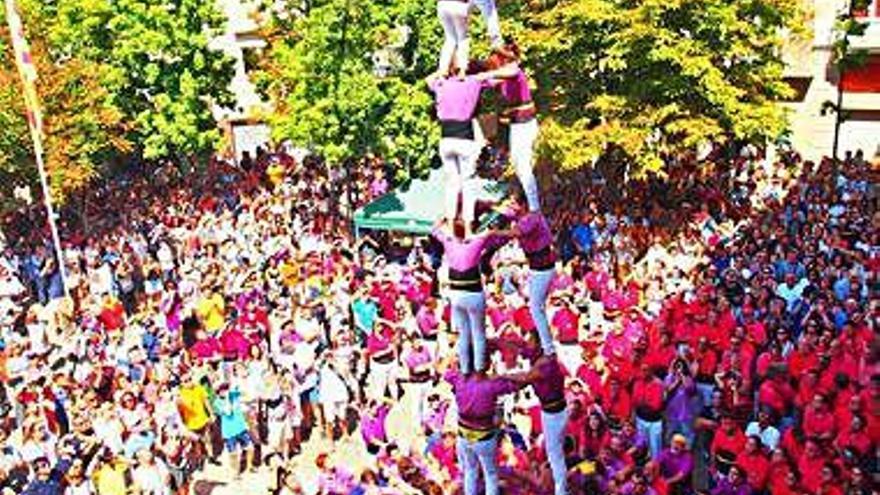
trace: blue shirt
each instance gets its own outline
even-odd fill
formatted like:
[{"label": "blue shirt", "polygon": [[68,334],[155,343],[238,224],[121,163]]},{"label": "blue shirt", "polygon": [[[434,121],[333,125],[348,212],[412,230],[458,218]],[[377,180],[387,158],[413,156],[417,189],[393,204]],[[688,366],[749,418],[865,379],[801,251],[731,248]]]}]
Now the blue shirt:
[{"label": "blue shirt", "polygon": [[366,333],[371,333],[378,316],[378,309],[376,304],[370,299],[356,299],[352,305],[356,326],[362,331]]},{"label": "blue shirt", "polygon": [[846,300],[850,295],[850,280],[846,277],[840,277],[833,285],[833,291],[836,299],[841,302]]},{"label": "blue shirt", "polygon": [[60,484],[56,481],[52,480],[44,481],[38,480],[34,480],[26,487],[22,495],[62,495],[62,490]]},{"label": "blue shirt", "polygon": [[594,241],[594,232],[592,226],[583,224],[577,224],[572,230],[572,238],[577,248],[582,252],[587,252],[592,249]]},{"label": "blue shirt", "polygon": [[218,397],[213,401],[213,406],[221,421],[221,433],[224,440],[233,438],[247,431],[248,427],[246,419],[241,406],[240,399],[241,393],[236,387],[228,392],[228,399]]}]

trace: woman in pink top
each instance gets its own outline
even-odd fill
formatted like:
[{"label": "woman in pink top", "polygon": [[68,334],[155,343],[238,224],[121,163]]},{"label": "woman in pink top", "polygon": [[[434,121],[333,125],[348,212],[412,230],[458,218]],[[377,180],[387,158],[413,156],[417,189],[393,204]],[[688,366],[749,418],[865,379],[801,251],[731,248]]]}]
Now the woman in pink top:
[{"label": "woman in pink top", "polygon": [[[454,218],[458,209],[459,195],[461,195],[461,213],[469,233],[472,226],[477,193],[479,185],[476,174],[477,163],[482,145],[476,138],[473,120],[479,103],[482,90],[490,86],[484,77],[469,76],[462,78],[437,73],[428,77],[426,81],[436,100],[436,113],[441,125],[441,137],[438,150],[446,176],[446,185],[444,201],[444,213],[447,218]],[[457,0],[442,0],[451,3]]]},{"label": "woman in pink top", "polygon": [[536,116],[537,112],[531,93],[527,76],[519,65],[520,51],[518,46],[511,41],[502,50],[498,50],[488,59],[488,65],[492,70],[481,75],[489,78],[494,81],[504,102],[505,107],[499,120],[500,123],[508,125],[509,133],[509,156],[527,197],[530,212],[540,211],[539,186],[532,170],[533,148],[539,132]]},{"label": "woman in pink top", "polygon": [[441,228],[446,222],[445,218],[436,225],[432,234],[444,247],[444,257],[449,269],[449,276],[452,330],[459,334],[457,346],[461,371],[466,375],[475,370],[481,371],[486,369],[485,299],[480,268],[481,256],[486,245],[496,234],[491,231],[472,236],[466,237],[464,223],[460,218],[456,218],[453,223],[452,236]]}]

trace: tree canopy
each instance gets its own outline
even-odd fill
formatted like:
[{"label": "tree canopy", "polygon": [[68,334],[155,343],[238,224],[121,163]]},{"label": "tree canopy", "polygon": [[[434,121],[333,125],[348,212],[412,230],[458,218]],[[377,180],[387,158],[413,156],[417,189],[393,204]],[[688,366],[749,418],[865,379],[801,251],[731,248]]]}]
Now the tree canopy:
[{"label": "tree canopy", "polygon": [[[635,172],[661,171],[666,156],[689,151],[701,143],[730,141],[764,143],[780,136],[786,127],[785,112],[775,103],[791,92],[784,80],[781,53],[785,37],[804,32],[805,18],[801,0],[516,0],[501,4],[504,31],[524,47],[526,68],[538,86],[536,94],[542,125],[540,156],[563,168],[582,167],[611,152],[622,153]],[[368,151],[409,159],[421,165],[430,161],[438,136],[431,120],[431,100],[420,80],[434,68],[442,34],[434,3],[405,0],[315,0],[275,31],[261,87],[279,104],[271,120],[275,137],[314,147],[332,160]],[[390,52],[398,56],[389,75],[376,78],[375,56]],[[486,49],[478,15],[472,16],[472,41],[477,55]],[[401,48],[394,43],[402,27],[409,33]]]},{"label": "tree canopy", "polygon": [[[227,107],[233,100],[228,88],[234,73],[232,61],[221,52],[209,49],[209,40],[221,32],[225,20],[213,3],[196,0],[66,0],[60,3],[37,0],[17,0],[40,77],[37,86],[45,117],[46,161],[55,191],[62,195],[87,183],[111,160],[133,152],[149,160],[167,157],[193,160],[207,156],[219,146],[221,134],[211,112],[212,103]],[[6,123],[0,143],[0,169],[21,181],[31,181],[33,164],[22,105],[15,89],[20,87],[3,18],[0,80],[11,82],[0,90],[0,123]]]}]

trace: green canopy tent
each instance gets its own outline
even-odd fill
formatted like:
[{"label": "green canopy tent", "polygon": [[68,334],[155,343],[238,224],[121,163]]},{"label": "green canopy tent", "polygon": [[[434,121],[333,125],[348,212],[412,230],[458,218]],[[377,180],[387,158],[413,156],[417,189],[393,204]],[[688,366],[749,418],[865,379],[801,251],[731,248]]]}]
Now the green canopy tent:
[{"label": "green canopy tent", "polygon": [[[424,235],[430,233],[433,226],[443,215],[445,180],[443,169],[433,169],[426,179],[414,179],[406,186],[394,190],[380,197],[374,201],[356,210],[354,217],[356,232],[365,229],[394,231]],[[480,178],[480,192],[477,201],[498,202],[503,197],[507,187],[501,183]],[[486,214],[480,220],[487,221]]]}]

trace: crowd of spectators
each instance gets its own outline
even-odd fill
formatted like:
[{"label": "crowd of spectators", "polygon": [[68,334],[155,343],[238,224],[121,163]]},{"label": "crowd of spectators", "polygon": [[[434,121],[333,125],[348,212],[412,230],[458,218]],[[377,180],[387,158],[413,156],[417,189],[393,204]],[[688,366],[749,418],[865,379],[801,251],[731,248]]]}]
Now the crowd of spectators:
[{"label": "crowd of spectators", "polygon": [[[454,347],[435,246],[421,239],[390,243],[381,237],[351,241],[342,207],[349,199],[345,171],[308,158],[301,165],[283,153],[261,154],[241,168],[216,162],[195,181],[170,166],[99,190],[94,202],[106,213],[91,233],[65,226],[64,259],[70,296],[65,297],[59,268],[44,232],[28,216],[11,222],[0,262],[0,444],[0,490],[28,494],[166,495],[207,489],[193,480],[206,463],[221,464],[245,478],[254,470],[276,474],[277,494],[454,494],[461,486],[455,451],[454,401],[439,375]],[[668,178],[651,177],[616,188],[590,171],[555,180],[542,195],[563,255],[548,306],[560,359],[567,370],[569,421],[565,446],[572,494],[869,494],[876,485],[880,408],[877,276],[879,257],[876,176],[859,155],[813,164],[791,155],[767,166],[754,156],[712,157],[670,165]],[[487,331],[493,342],[493,373],[513,373],[529,366],[513,349],[535,338],[525,294],[527,270],[520,249],[510,244],[494,255],[487,300]],[[538,401],[526,390],[505,400],[499,464],[505,494],[552,494],[552,480],[542,448]],[[331,447],[313,462],[319,477],[306,480],[297,469],[301,447],[312,436],[332,445],[354,441],[364,444],[363,460],[346,459]],[[359,165],[351,197],[358,205],[389,190],[385,170]]]}]

